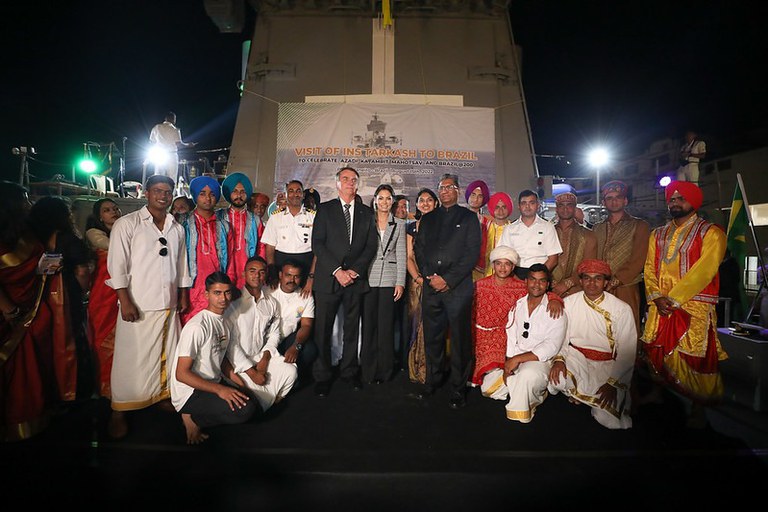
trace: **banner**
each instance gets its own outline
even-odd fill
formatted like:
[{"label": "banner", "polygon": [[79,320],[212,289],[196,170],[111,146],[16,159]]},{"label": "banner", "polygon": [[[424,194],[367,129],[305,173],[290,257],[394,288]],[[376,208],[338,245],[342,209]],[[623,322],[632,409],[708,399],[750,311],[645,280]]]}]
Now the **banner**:
[{"label": "banner", "polygon": [[439,177],[444,173],[459,174],[461,188],[477,179],[484,180],[492,191],[495,187],[495,153],[494,110],[488,108],[385,104],[298,103],[281,103],[279,109],[277,150],[274,193],[280,191],[285,183],[292,179],[300,179],[306,188],[313,187],[320,193],[321,202],[336,198],[335,174],[340,167],[351,166],[361,175],[359,193],[365,204],[369,204],[376,187],[383,183],[391,184],[396,194],[406,195],[413,202],[419,189],[427,187],[436,192]]}]

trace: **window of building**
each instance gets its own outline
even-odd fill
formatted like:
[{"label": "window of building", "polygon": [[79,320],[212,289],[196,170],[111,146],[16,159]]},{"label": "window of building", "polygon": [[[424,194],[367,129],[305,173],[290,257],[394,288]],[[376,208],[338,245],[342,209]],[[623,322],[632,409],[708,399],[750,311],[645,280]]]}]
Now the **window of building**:
[{"label": "window of building", "polygon": [[759,288],[759,277],[758,273],[759,265],[757,256],[746,256],[746,263],[743,281],[745,290],[749,292],[757,292]]}]

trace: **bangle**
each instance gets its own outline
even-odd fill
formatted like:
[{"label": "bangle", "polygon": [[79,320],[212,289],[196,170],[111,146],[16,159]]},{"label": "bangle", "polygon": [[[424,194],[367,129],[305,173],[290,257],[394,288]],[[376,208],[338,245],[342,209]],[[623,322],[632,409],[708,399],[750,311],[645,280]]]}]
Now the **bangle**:
[{"label": "bangle", "polygon": [[312,279],[316,276],[315,275],[314,273],[309,273],[307,277],[309,278],[307,279]]}]

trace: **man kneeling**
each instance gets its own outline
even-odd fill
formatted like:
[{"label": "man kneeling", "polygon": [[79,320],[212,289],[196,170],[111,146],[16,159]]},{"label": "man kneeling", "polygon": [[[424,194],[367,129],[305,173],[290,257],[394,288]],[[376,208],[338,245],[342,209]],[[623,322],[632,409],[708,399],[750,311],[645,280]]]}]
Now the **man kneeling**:
[{"label": "man kneeling", "polygon": [[259,256],[253,256],[247,260],[244,271],[245,285],[241,291],[241,297],[234,301],[226,315],[236,330],[236,335],[227,353],[233,367],[234,372],[225,375],[236,384],[248,389],[249,393],[257,399],[261,407],[265,411],[285,397],[291,390],[297,378],[297,364],[288,363],[278,350],[280,339],[280,308],[278,302],[266,293],[267,262]]},{"label": "man kneeling", "polygon": [[558,353],[565,339],[567,322],[565,315],[553,319],[547,311],[548,302],[547,290],[551,282],[551,275],[545,264],[534,264],[529,269],[526,279],[527,295],[518,300],[510,312],[507,327],[507,357],[504,367],[504,375],[509,398],[506,408],[507,419],[527,423],[532,420],[536,407],[542,403],[547,396],[547,381],[550,365],[549,360]]},{"label": "man kneeling", "polygon": [[565,309],[568,320],[567,341],[558,355],[553,359],[548,386],[550,393],[562,392],[574,402],[587,404],[591,407],[593,418],[604,426],[613,429],[626,429],[631,427],[629,387],[634,367],[637,347],[637,335],[633,310],[627,303],[603,291],[611,278],[611,269],[605,261],[593,259],[583,261],[577,269],[583,291],[576,293],[565,298]]},{"label": "man kneeling", "polygon": [[223,383],[222,377],[231,370],[231,365],[225,356],[232,334],[231,326],[224,319],[223,314],[229,305],[233,288],[230,278],[222,272],[214,272],[205,279],[205,293],[208,303],[208,307],[192,317],[182,329],[171,371],[171,395],[173,406],[181,415],[186,430],[187,444],[199,444],[209,437],[202,429],[223,424],[237,424],[247,422],[259,408],[258,404],[241,391]]}]

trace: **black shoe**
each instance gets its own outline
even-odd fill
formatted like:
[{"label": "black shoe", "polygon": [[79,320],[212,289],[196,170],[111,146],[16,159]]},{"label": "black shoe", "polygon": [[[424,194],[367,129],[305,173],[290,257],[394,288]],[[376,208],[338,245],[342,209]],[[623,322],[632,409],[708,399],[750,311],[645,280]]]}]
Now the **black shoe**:
[{"label": "black shoe", "polygon": [[315,395],[319,397],[319,398],[323,398],[327,397],[330,391],[330,382],[325,381],[315,383],[314,391]]},{"label": "black shoe", "polygon": [[434,389],[430,386],[424,385],[418,389],[408,394],[408,397],[418,400],[422,401],[427,399],[434,393]]},{"label": "black shoe", "polygon": [[363,389],[363,386],[361,381],[359,377],[355,376],[344,380],[351,386],[354,391],[359,391]]},{"label": "black shoe", "polygon": [[462,408],[466,406],[466,397],[464,393],[458,392],[454,392],[451,397],[449,401],[449,406],[453,409],[458,409]]}]

